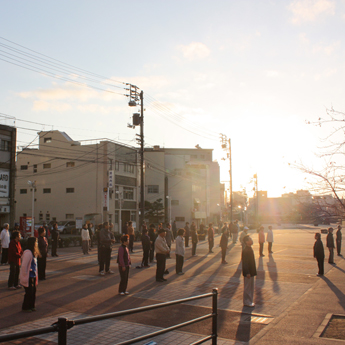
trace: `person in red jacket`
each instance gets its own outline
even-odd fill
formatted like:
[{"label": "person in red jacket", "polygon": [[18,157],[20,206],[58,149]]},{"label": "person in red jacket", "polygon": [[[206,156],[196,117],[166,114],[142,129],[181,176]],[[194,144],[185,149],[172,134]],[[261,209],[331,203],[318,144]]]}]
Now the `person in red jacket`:
[{"label": "person in red jacket", "polygon": [[20,243],[21,235],[19,231],[13,231],[12,235],[12,239],[9,245],[8,256],[8,261],[10,265],[10,271],[8,281],[8,288],[12,290],[14,290],[22,287],[18,282],[20,267],[21,261],[21,257],[23,253],[22,248]]}]

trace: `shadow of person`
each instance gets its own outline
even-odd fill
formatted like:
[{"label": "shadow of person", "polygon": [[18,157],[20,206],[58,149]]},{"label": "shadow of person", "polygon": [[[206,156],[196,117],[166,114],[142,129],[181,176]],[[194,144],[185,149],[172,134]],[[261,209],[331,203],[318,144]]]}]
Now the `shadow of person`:
[{"label": "shadow of person", "polygon": [[277,293],[278,292],[280,291],[280,287],[278,281],[278,272],[276,263],[272,255],[270,255],[269,258],[269,260],[267,264],[268,272],[270,278],[273,283],[273,291]]},{"label": "shadow of person", "polygon": [[[240,320],[237,328],[236,333],[235,339],[239,341],[246,342],[250,341],[251,325],[251,315],[253,310],[246,307],[243,307],[240,316]],[[248,321],[245,320],[250,320]]]},{"label": "shadow of person", "polygon": [[[321,279],[323,279],[329,287],[331,290],[336,296],[338,298],[338,302],[345,311],[345,294],[335,285],[325,276],[322,276]],[[340,270],[344,272],[344,271],[340,269]]]}]

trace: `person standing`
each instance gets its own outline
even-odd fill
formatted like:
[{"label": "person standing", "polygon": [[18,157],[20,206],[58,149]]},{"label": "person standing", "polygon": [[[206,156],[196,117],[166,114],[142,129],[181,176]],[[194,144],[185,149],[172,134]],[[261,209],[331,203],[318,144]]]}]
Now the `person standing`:
[{"label": "person standing", "polygon": [[46,271],[46,263],[48,252],[48,241],[46,237],[46,232],[45,228],[41,227],[38,230],[38,235],[39,233],[38,240],[38,247],[40,254],[37,259],[38,271],[38,280],[44,280],[47,278],[45,277]]},{"label": "person standing", "polygon": [[233,225],[232,236],[232,240],[233,244],[236,244],[238,236],[239,228],[238,220],[235,220],[234,224]]},{"label": "person standing", "polygon": [[9,223],[5,223],[3,226],[3,230],[1,232],[0,237],[2,249],[1,264],[2,265],[6,265],[8,262],[8,253],[10,241]]},{"label": "person standing", "polygon": [[173,239],[175,240],[177,236],[177,229],[176,220],[174,220],[172,226]]},{"label": "person standing", "polygon": [[22,306],[22,310],[25,312],[29,312],[36,311],[35,305],[36,295],[36,289],[38,281],[37,266],[37,258],[40,254],[38,248],[38,243],[36,237],[29,237],[27,243],[27,248],[24,252],[22,258],[22,263],[19,277],[20,279],[20,284],[25,287],[25,291],[24,300]]},{"label": "person standing", "polygon": [[93,238],[94,232],[93,225],[90,221],[87,226],[87,227],[89,234],[89,244],[88,248],[91,252],[93,245]]},{"label": "person standing", "polygon": [[245,244],[243,240],[246,235],[247,237],[249,228],[245,226],[243,229],[243,230],[240,236],[240,242],[242,246],[242,251],[245,247]]},{"label": "person standing", "polygon": [[245,244],[245,247],[242,252],[242,271],[244,278],[243,298],[243,302],[244,306],[250,307],[254,307],[255,305],[253,301],[254,293],[254,278],[257,274],[254,253],[252,247],[253,242],[249,235],[246,235],[243,240]]},{"label": "person standing", "polygon": [[333,233],[333,229],[331,226],[328,230],[328,234],[326,239],[327,243],[327,246],[329,250],[329,258],[328,263],[333,264],[334,264],[334,247],[335,249],[334,242]]},{"label": "person standing", "polygon": [[129,236],[129,244],[128,248],[131,253],[133,253],[134,239],[134,233],[135,235],[133,224],[132,226],[132,221],[128,221],[127,233]]},{"label": "person standing", "polygon": [[165,270],[166,264],[166,259],[167,253],[168,255],[170,251],[165,239],[166,233],[165,229],[160,229],[158,233],[158,236],[155,242],[155,247],[157,264],[156,269],[156,281],[159,282],[163,282],[167,280],[163,277]]},{"label": "person standing", "polygon": [[185,231],[185,247],[189,247],[189,243],[190,231],[189,222],[186,222],[185,229],[184,227]]},{"label": "person standing", "polygon": [[150,243],[151,245],[149,257],[149,258],[151,264],[154,260],[155,240],[156,242],[156,231],[155,226],[154,224],[150,224],[149,229],[149,233]]},{"label": "person standing", "polygon": [[262,226],[259,228],[258,237],[259,246],[260,250],[259,248],[260,257],[266,256],[263,253],[264,244],[265,242],[264,227]]},{"label": "person standing", "polygon": [[336,235],[336,240],[337,254],[338,256],[342,256],[341,251],[342,235],[341,229],[342,229],[341,225],[338,225]]},{"label": "person standing", "polygon": [[166,237],[165,237],[167,244],[169,248],[169,253],[166,257],[170,259],[170,255],[171,247],[173,240],[173,236],[171,231],[171,227],[170,223],[166,223]]},{"label": "person standing", "polygon": [[90,236],[88,226],[88,224],[84,224],[81,233],[82,245],[83,253],[84,255],[89,254],[89,246]]},{"label": "person standing", "polygon": [[148,235],[148,231],[147,229],[143,229],[142,238],[141,237],[143,252],[142,266],[145,267],[150,267],[148,263],[150,249],[151,247],[150,239]]},{"label": "person standing", "polygon": [[320,233],[315,233],[315,241],[313,249],[314,254],[314,258],[316,258],[318,265],[318,276],[322,276],[324,273],[324,260],[325,256],[324,253],[324,249],[323,244],[321,240],[321,236]]},{"label": "person standing", "polygon": [[195,223],[193,222],[192,221],[191,228],[191,232],[192,250],[192,256],[196,256],[196,251],[198,240],[198,235]]},{"label": "person standing", "polygon": [[21,235],[19,231],[13,231],[12,235],[12,239],[9,245],[8,256],[8,261],[10,265],[10,271],[8,281],[8,288],[12,290],[14,290],[22,287],[18,282],[19,273],[20,269],[21,257],[23,253],[22,248],[20,243]]},{"label": "person standing", "polygon": [[222,254],[222,264],[227,264],[227,261],[225,260],[227,248],[228,246],[228,230],[226,226],[222,228],[222,233],[220,241],[220,245]]},{"label": "person standing", "polygon": [[[104,276],[106,272],[107,274],[111,274],[115,273],[110,269],[110,264],[112,248],[112,244],[116,242],[115,241],[114,237],[109,228],[109,224],[108,222],[104,222],[102,228],[100,232],[100,261],[99,266],[100,275]],[[104,270],[105,267],[105,272]]]},{"label": "person standing", "polygon": [[185,250],[185,246],[184,235],[185,229],[182,228],[178,230],[176,240],[176,246],[175,250],[176,260],[176,274],[181,275],[185,274],[182,272],[184,261]]},{"label": "person standing", "polygon": [[268,252],[269,254],[273,254],[272,248],[273,238],[273,233],[272,226],[268,226],[268,232],[267,230],[266,240],[268,243]]},{"label": "person standing", "polygon": [[51,231],[52,245],[52,257],[58,257],[57,252],[57,247],[59,239],[59,236],[58,225],[56,222],[53,226],[52,233]]},{"label": "person standing", "polygon": [[119,285],[119,289],[118,291],[120,295],[128,295],[129,293],[127,290],[129,274],[129,270],[131,263],[131,261],[129,251],[127,247],[129,243],[128,236],[129,235],[124,235],[120,238],[121,244],[118,250],[117,262],[121,279]]},{"label": "person standing", "polygon": [[209,223],[208,234],[209,253],[213,253],[212,248],[213,250],[214,244],[214,233],[213,224],[211,223]]}]

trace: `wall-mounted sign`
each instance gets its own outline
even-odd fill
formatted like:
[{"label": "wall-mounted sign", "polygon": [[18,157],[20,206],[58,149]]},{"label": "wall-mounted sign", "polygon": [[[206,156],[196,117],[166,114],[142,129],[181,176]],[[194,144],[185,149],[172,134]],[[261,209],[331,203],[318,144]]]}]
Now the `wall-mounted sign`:
[{"label": "wall-mounted sign", "polygon": [[9,196],[9,185],[10,175],[10,171],[8,170],[1,169],[0,172],[0,198],[8,198]]}]

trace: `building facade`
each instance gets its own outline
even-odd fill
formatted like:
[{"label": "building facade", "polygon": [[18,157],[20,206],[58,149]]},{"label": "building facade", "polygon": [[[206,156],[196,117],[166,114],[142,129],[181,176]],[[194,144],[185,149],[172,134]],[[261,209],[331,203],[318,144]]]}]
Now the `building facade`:
[{"label": "building facade", "polygon": [[80,219],[84,222],[88,220],[95,224],[107,221],[114,223],[116,232],[120,232],[120,220],[125,221],[132,220],[136,224],[138,217],[138,165],[137,150],[132,147],[108,140],[92,141],[73,141],[66,133],[58,131],[44,131],[39,133],[39,144],[37,149],[27,148],[18,153],[17,159],[16,194],[16,221],[20,217],[31,216],[32,210],[32,188],[28,185],[28,181],[35,181],[34,217],[36,222],[41,221],[59,221]]},{"label": "building facade", "polygon": [[218,223],[222,217],[221,213],[224,206],[224,186],[220,182],[220,177],[219,166],[217,162],[212,161],[212,149],[161,148],[157,145],[152,148],[145,149],[145,200],[151,203],[161,198],[164,205],[165,221],[176,221],[178,227],[183,227],[187,221],[189,222],[194,221],[198,225],[202,222],[206,223],[211,222]]}]

